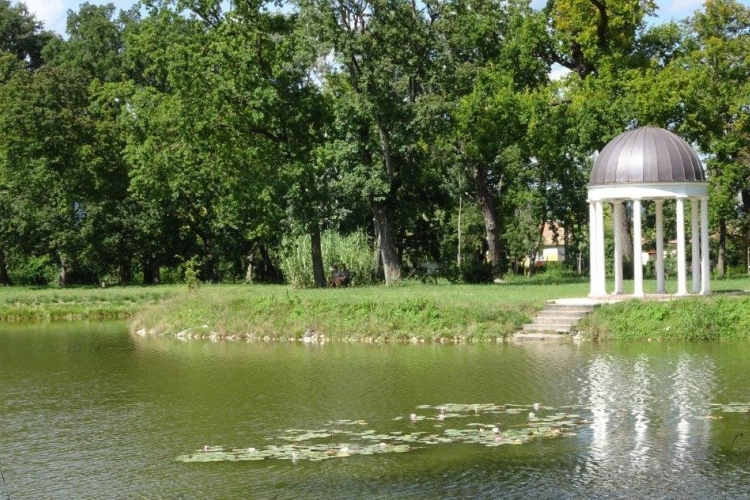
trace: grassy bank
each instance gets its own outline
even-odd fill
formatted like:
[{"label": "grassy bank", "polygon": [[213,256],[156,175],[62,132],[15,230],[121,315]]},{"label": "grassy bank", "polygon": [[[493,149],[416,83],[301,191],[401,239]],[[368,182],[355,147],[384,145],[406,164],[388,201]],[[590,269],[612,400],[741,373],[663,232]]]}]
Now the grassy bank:
[{"label": "grassy bank", "polygon": [[[586,297],[589,283],[585,280],[555,281],[540,276],[531,280],[517,279],[494,285],[452,285],[444,281],[437,285],[424,285],[414,280],[392,287],[383,286],[297,290],[285,286],[265,285],[203,285],[193,294],[184,286],[85,288],[0,288],[0,322],[32,322],[86,320],[133,319],[132,329],[160,335],[202,338],[298,339],[306,335],[323,335],[327,339],[371,340],[445,340],[496,339],[515,332],[541,308],[547,300],[568,297]],[[600,307],[579,325],[587,338],[622,340],[687,340],[750,339],[750,278],[712,281],[713,295],[662,302],[631,301]],[[674,283],[668,282],[668,291],[677,288]]]},{"label": "grassy bank", "polygon": [[[750,277],[715,280],[711,282],[712,294],[706,297],[693,296],[667,301],[628,301],[599,307],[578,325],[584,338],[604,340],[639,341],[647,340],[660,341],[706,341],[729,340],[750,340]],[[646,282],[646,293],[654,293],[655,282]],[[675,280],[667,281],[667,291],[676,290]],[[632,292],[632,282],[626,282],[625,290]]]},{"label": "grassy bank", "polygon": [[718,293],[707,297],[693,297],[667,301],[629,301],[600,307],[582,321],[579,327],[584,337],[593,339],[631,341],[639,340],[680,341],[750,340],[750,294],[726,294]]},{"label": "grassy bank", "polygon": [[31,322],[130,319],[136,312],[176,294],[183,288],[174,286],[160,286],[158,287],[117,287],[103,288],[11,287],[0,288],[0,321],[8,323]]},{"label": "grassy bank", "polygon": [[434,286],[412,281],[393,287],[378,286],[337,289],[294,290],[288,287],[263,285],[239,285],[201,286],[195,294],[183,293],[164,302],[147,308],[134,318],[132,329],[153,334],[203,338],[297,339],[307,335],[323,335],[328,339],[371,340],[402,340],[421,339],[433,341],[444,340],[495,339],[517,331],[549,299],[565,296],[586,296],[588,283],[580,282],[551,286],[542,282],[528,283],[524,282],[495,285],[452,285],[445,282]]}]

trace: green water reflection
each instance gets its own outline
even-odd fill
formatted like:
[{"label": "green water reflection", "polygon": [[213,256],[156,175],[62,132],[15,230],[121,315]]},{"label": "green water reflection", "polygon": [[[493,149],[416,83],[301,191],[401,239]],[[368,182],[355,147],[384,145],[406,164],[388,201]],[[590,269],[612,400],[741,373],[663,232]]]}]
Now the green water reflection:
[{"label": "green water reflection", "polygon": [[[378,345],[184,342],[128,335],[124,323],[17,327],[0,329],[0,464],[11,498],[186,498],[632,498],[746,498],[750,487],[750,412],[726,413],[711,403],[750,402],[750,346],[743,344],[667,345],[661,344],[615,345],[540,343],[517,345]],[[377,434],[420,432],[445,436],[461,419],[437,420],[439,405],[487,403],[524,406],[523,415],[483,415],[484,422],[519,428],[535,401],[550,410],[575,405],[586,421],[572,437],[496,447],[460,442],[416,445],[407,453],[344,456],[322,462],[281,460],[184,464],[176,458],[211,446],[261,449],[276,443],[292,429],[324,430],[340,419],[361,420]],[[411,422],[411,412],[428,418]]]}]

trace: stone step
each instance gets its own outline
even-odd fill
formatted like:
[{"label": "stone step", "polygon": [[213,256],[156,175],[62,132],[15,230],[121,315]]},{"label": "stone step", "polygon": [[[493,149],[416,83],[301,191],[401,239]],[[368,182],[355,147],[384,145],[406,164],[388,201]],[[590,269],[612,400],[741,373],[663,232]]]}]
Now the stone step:
[{"label": "stone step", "polygon": [[531,323],[523,325],[523,332],[532,333],[549,333],[566,334],[570,333],[579,322],[587,315],[594,310],[594,305],[588,304],[560,304],[551,302],[546,304],[544,309],[538,312],[536,316],[532,318]]},{"label": "stone step", "polygon": [[566,333],[570,333],[571,329],[571,326],[566,326],[547,324],[529,323],[531,324],[523,324],[523,332],[547,332]]},{"label": "stone step", "polygon": [[587,312],[592,312],[596,306],[592,305],[577,304],[575,305],[569,304],[547,303],[545,306],[545,310],[562,310],[566,311]]},{"label": "stone step", "polygon": [[563,339],[567,336],[560,332],[551,332],[547,331],[543,332],[527,331],[519,331],[514,336],[514,340],[532,341],[551,340],[558,340]]},{"label": "stone step", "polygon": [[554,325],[558,324],[562,326],[572,326],[578,323],[583,317],[557,317],[541,316],[537,316],[532,319],[532,324],[549,324]]},{"label": "stone step", "polygon": [[573,318],[577,318],[579,319],[584,317],[590,313],[590,311],[571,311],[559,309],[543,309],[537,313],[537,317],[546,317]]}]

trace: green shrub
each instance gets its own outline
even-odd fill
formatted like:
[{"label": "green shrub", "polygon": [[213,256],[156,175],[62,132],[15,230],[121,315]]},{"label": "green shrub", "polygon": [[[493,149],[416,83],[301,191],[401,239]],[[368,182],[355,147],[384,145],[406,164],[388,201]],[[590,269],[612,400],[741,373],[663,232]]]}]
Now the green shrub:
[{"label": "green shrub", "polygon": [[12,283],[18,285],[41,285],[56,284],[59,276],[59,267],[47,256],[42,256],[38,257],[31,257],[19,262],[9,263],[9,276]]},{"label": "green shrub", "polygon": [[461,282],[461,276],[460,271],[457,265],[453,262],[448,262],[440,264],[440,272],[441,276],[445,277],[450,282],[455,284]]},{"label": "green shrub", "polygon": [[481,284],[492,283],[493,279],[492,270],[492,265],[489,263],[485,263],[474,260],[462,262],[460,268],[454,263],[450,263],[442,264],[440,270],[440,274],[446,278],[452,283]]},{"label": "green shrub", "polygon": [[545,278],[552,280],[565,280],[571,278],[576,278],[580,276],[577,271],[567,266],[565,262],[546,262],[538,272],[538,274],[543,274]]},{"label": "green shrub", "polygon": [[294,238],[285,237],[282,242],[282,253],[280,263],[280,267],[284,275],[285,281],[296,288],[308,288],[314,286],[314,280],[311,255],[311,245],[309,235],[301,235]]},{"label": "green shrub", "polygon": [[[727,266],[726,271],[725,278],[730,279],[745,277],[747,277],[749,273],[746,265],[744,264],[739,264],[741,265]],[[716,276],[712,276],[712,279],[716,279]]]},{"label": "green shrub", "polygon": [[[321,236],[321,243],[323,258],[324,270],[329,280],[333,266],[340,267],[343,263],[355,275],[352,281],[352,285],[369,285],[374,283],[372,272],[374,265],[374,253],[370,242],[367,236],[362,230],[346,235],[342,235],[333,231],[325,231]],[[282,244],[282,253],[280,266],[284,274],[286,282],[296,288],[310,288],[314,286],[310,239],[308,235],[302,235],[295,238],[285,238]]]},{"label": "green shrub", "polygon": [[469,284],[477,284],[492,283],[493,279],[492,270],[492,266],[490,263],[486,263],[475,261],[462,263],[461,270],[461,277],[463,282]]},{"label": "green shrub", "polygon": [[198,264],[196,259],[197,258],[193,257],[185,263],[184,269],[184,281],[188,288],[189,292],[195,293],[200,285],[199,272],[197,268]]}]

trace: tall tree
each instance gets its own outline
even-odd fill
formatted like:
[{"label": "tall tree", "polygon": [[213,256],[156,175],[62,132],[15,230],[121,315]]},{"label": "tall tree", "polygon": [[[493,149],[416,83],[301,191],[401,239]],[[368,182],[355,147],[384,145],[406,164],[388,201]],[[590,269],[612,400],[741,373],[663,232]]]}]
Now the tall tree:
[{"label": "tall tree", "polygon": [[133,201],[129,194],[129,168],[123,153],[125,142],[124,132],[117,120],[125,104],[123,88],[125,73],[122,57],[124,50],[123,33],[127,24],[136,20],[132,16],[122,12],[116,19],[114,4],[100,6],[84,3],[77,12],[69,11],[67,24],[68,40],[55,39],[45,47],[44,56],[49,63],[62,70],[76,71],[88,84],[88,115],[93,122],[91,144],[85,150],[84,164],[91,181],[85,219],[81,229],[85,244],[83,252],[89,265],[102,277],[115,273],[120,283],[129,283],[132,278],[132,261],[138,249],[133,231],[136,225]]},{"label": "tall tree", "polygon": [[86,112],[87,102],[87,89],[76,72],[49,67],[33,72],[17,72],[0,90],[2,105],[0,109],[0,172],[8,194],[13,200],[14,216],[10,221],[18,235],[15,247],[28,254],[51,255],[60,263],[60,283],[64,285],[69,282],[69,272],[81,263],[81,225],[85,222],[90,190],[89,178],[85,175],[85,153],[91,142],[91,120]]},{"label": "tall tree", "polygon": [[429,51],[432,25],[439,15],[440,6],[432,2],[417,4],[402,0],[300,0],[301,17],[310,37],[320,41],[320,57],[332,56],[324,83],[336,95],[339,129],[337,137],[342,176],[349,179],[346,184],[359,191],[369,202],[373,211],[377,241],[381,256],[386,283],[390,284],[399,280],[401,272],[396,223],[400,197],[405,183],[409,182],[410,144],[415,138],[409,134],[415,115],[415,103],[425,91],[426,67],[430,62]]},{"label": "tall tree", "polygon": [[645,18],[656,10],[656,3],[652,0],[633,1],[629,0],[549,0],[545,9],[549,16],[551,39],[548,55],[552,61],[575,72],[581,78],[597,74],[603,61],[613,57],[620,59],[631,54],[635,49],[637,35],[644,25]]},{"label": "tall tree", "polygon": [[[545,57],[552,63],[556,63],[572,71],[572,76],[567,79],[568,87],[566,94],[579,114],[574,136],[582,147],[590,153],[600,150],[606,143],[633,123],[632,105],[629,101],[634,96],[627,89],[624,80],[628,70],[643,64],[646,60],[639,50],[639,37],[643,32],[646,17],[655,11],[657,5],[651,0],[638,1],[624,0],[549,0],[544,10],[548,17],[549,35]],[[620,245],[623,250],[623,264],[626,274],[631,272],[634,260],[630,218],[623,216]]]},{"label": "tall tree", "polygon": [[501,276],[503,258],[500,238],[503,233],[497,205],[501,194],[514,179],[508,164],[508,154],[525,135],[529,117],[528,99],[516,92],[512,78],[503,73],[497,73],[489,69],[477,78],[473,92],[461,100],[457,113],[457,138],[461,159],[473,182],[475,196],[484,220],[489,258],[492,264],[494,276]]},{"label": "tall tree", "polygon": [[40,67],[43,62],[42,52],[46,44],[55,37],[52,32],[44,30],[43,23],[30,13],[25,3],[20,2],[13,6],[10,0],[0,0],[0,51],[10,53],[18,60],[24,62],[27,67],[32,69]]},{"label": "tall tree", "polygon": [[528,160],[528,150],[517,149],[526,134],[531,110],[529,97],[533,90],[547,83],[548,63],[536,55],[540,43],[539,34],[544,32],[544,17],[528,8],[528,2],[509,2],[501,6],[484,0],[474,0],[467,2],[448,4],[439,25],[442,43],[438,61],[444,68],[439,77],[440,91],[447,103],[447,113],[452,119],[452,145],[458,152],[456,160],[472,186],[471,193],[480,208],[485,225],[485,242],[494,277],[503,275],[505,262],[502,237],[505,232],[502,218],[505,192],[516,179],[512,172],[513,164],[520,155]]},{"label": "tall tree", "polygon": [[711,189],[711,210],[718,234],[717,270],[720,276],[725,275],[727,263],[727,240],[732,227],[738,231],[747,226],[748,208],[739,194],[750,186],[750,109],[748,105],[750,93],[750,57],[750,8],[734,0],[707,0],[703,11],[698,11],[689,23],[690,31],[689,45],[693,48],[687,56],[673,62],[684,74],[683,105],[686,109],[681,130],[698,144],[701,151],[707,155],[708,177]]},{"label": "tall tree", "polygon": [[[278,245],[287,214],[300,223],[313,239],[313,258],[317,285],[325,282],[320,245],[320,206],[322,199],[318,178],[320,165],[313,155],[324,129],[325,105],[310,72],[308,57],[296,32],[296,16],[267,11],[265,2],[243,3],[225,11],[219,2],[179,2],[154,11],[147,25],[125,38],[141,59],[131,61],[146,85],[134,92],[130,120],[132,133],[128,151],[134,166],[134,192],[152,206],[165,210],[177,200],[182,208],[176,215],[183,233],[194,236],[204,264],[204,279],[217,279],[216,267],[220,257],[238,261],[224,252],[241,252],[246,256],[256,244],[270,268],[268,244]],[[196,17],[187,20],[180,12],[181,5],[190,8]]]},{"label": "tall tree", "polygon": [[[24,3],[11,4],[10,0],[0,0],[0,85],[7,83],[17,71],[32,70],[40,67],[43,63],[42,51],[47,43],[55,37],[52,33],[44,30],[43,24],[30,13]],[[0,284],[6,285],[10,282],[8,272],[6,256],[12,238],[8,222],[11,218],[10,214],[14,212],[14,205],[13,196],[4,185],[1,201],[5,224],[0,249]]]}]

